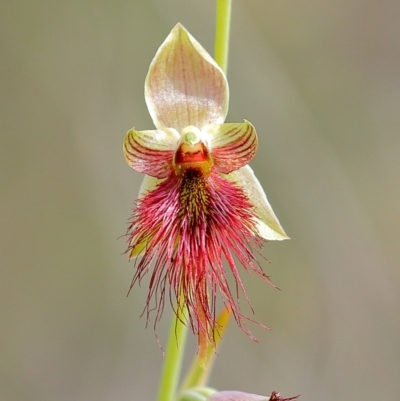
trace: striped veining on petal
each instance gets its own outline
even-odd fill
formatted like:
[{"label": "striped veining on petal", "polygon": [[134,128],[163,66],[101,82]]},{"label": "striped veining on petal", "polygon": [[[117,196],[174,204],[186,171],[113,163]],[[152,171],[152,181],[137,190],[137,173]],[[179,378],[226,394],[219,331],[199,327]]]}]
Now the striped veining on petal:
[{"label": "striped veining on petal", "polygon": [[202,128],[205,124],[216,123],[222,123],[227,115],[229,98],[229,89],[225,74],[203,47],[190,34],[182,25],[178,23],[160,47],[150,66],[145,84],[145,97],[147,106],[156,128],[173,127],[180,131],[187,126],[192,125]]},{"label": "striped veining on petal", "polygon": [[243,123],[230,123],[219,125],[213,125],[209,131],[211,137],[212,155],[216,168],[221,172],[226,174],[236,170],[242,167],[250,162],[256,154],[258,143],[256,131],[252,124],[247,121]]},{"label": "striped veining on petal", "polygon": [[139,131],[132,129],[126,134],[123,145],[124,155],[128,165],[137,171],[157,178],[165,178],[171,173],[173,157],[177,142],[179,138],[179,134],[174,129]]}]

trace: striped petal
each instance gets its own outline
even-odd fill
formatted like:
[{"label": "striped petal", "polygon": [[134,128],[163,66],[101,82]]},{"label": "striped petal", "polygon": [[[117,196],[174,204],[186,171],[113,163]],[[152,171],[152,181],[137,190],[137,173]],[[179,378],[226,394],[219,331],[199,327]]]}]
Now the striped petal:
[{"label": "striped petal", "polygon": [[149,111],[156,128],[173,127],[180,131],[187,126],[195,126],[201,129],[205,125],[211,123],[222,123],[225,119],[228,108],[229,91],[226,77],[218,65],[199,43],[191,36],[181,24],[177,24],[160,47],[150,66],[145,84],[145,98]]},{"label": "striped petal", "polygon": [[204,128],[204,130],[209,136],[210,146],[212,150],[212,155],[214,163],[218,171],[226,174],[239,169],[247,164],[252,160],[256,153],[258,143],[256,131],[252,124],[245,120],[244,123],[236,123],[214,124]]},{"label": "striped petal", "polygon": [[252,203],[255,209],[255,213],[258,217],[256,220],[256,229],[259,236],[267,240],[282,240],[289,239],[282,227],[272,208],[269,203],[265,193],[261,185],[250,166],[247,165],[225,176],[229,180],[235,182],[238,186],[242,187],[245,193]]},{"label": "striped petal", "polygon": [[162,130],[157,130],[137,131],[133,129],[129,130],[126,135],[124,140],[123,147],[124,155],[128,165],[137,171],[157,178],[166,178],[171,171],[172,167],[173,156],[179,140],[180,136],[176,130],[167,128]]}]

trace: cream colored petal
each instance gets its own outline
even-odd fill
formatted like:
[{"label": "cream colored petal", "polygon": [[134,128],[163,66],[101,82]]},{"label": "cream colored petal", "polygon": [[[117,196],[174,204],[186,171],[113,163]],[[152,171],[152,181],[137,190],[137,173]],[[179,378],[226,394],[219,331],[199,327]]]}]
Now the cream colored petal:
[{"label": "cream colored petal", "polygon": [[229,92],[228,85],[225,75],[217,64],[201,45],[195,40],[181,24],[177,24],[172,30],[157,52],[149,68],[145,84],[145,98],[149,111],[154,123],[157,128],[172,127],[180,131],[187,126],[191,125],[200,128],[209,123],[222,123],[225,119],[228,108]]},{"label": "cream colored petal", "polygon": [[[164,181],[164,179],[160,179],[146,175],[145,176],[140,187],[139,192],[138,200],[139,199],[140,200],[144,196],[150,191],[156,188],[157,185],[163,181]],[[144,240],[134,246],[129,256],[131,258],[135,258],[143,254],[146,249],[148,240]],[[133,239],[132,243],[134,243],[136,239]]]},{"label": "cream colored petal", "polygon": [[139,172],[144,173],[159,178],[164,178],[171,172],[174,153],[178,143],[180,136],[176,130],[168,128],[161,130],[157,130],[137,131],[134,129],[129,130],[124,139],[123,148],[125,158],[129,166]]},{"label": "cream colored petal", "polygon": [[247,165],[225,176],[228,179],[243,188],[244,191],[255,207],[255,211],[258,217],[256,221],[256,228],[259,236],[267,240],[282,240],[289,239],[279,222],[269,203],[265,193],[261,185],[250,166]]},{"label": "cream colored petal", "polygon": [[209,142],[214,163],[218,171],[227,174],[244,166],[250,162],[256,154],[258,143],[256,130],[252,124],[246,120],[242,123],[236,123],[214,124],[207,126],[203,130],[209,138]]},{"label": "cream colored petal", "polygon": [[156,188],[157,184],[158,185],[165,180],[163,179],[159,179],[151,176],[145,175],[145,176],[140,187],[139,192],[138,199],[140,199],[149,192]]}]

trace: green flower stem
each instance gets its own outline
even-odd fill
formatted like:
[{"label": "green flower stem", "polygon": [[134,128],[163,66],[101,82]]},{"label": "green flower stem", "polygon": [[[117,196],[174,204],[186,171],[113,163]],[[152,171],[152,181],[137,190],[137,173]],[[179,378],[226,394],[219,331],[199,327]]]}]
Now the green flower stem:
[{"label": "green flower stem", "polygon": [[177,397],[177,391],[179,379],[187,334],[188,328],[181,320],[185,321],[186,307],[178,303],[176,314],[173,317],[170,328],[169,336],[162,374],[158,397],[158,401],[175,401]]},{"label": "green flower stem", "polygon": [[231,10],[231,0],[216,0],[217,4],[216,17],[216,28],[215,43],[214,58],[217,63],[222,69],[225,73],[227,72],[228,58],[229,40],[230,32]]}]

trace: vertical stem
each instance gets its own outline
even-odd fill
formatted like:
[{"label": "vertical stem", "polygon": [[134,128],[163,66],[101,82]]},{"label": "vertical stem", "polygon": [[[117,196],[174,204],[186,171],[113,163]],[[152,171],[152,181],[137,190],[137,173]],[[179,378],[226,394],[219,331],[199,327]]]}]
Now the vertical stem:
[{"label": "vertical stem", "polygon": [[169,337],[160,384],[158,396],[158,401],[175,401],[178,385],[184,351],[188,328],[181,320],[185,320],[185,314],[186,308],[180,303],[178,303],[176,312],[171,322]]},{"label": "vertical stem", "polygon": [[216,0],[217,5],[216,14],[216,26],[215,43],[214,58],[219,66],[220,66],[225,73],[227,72],[228,58],[229,42],[230,30],[231,10],[231,6],[232,0]]}]

